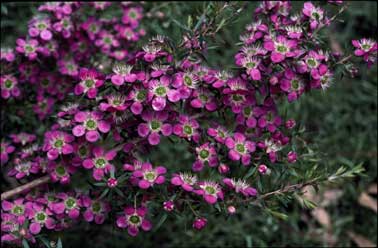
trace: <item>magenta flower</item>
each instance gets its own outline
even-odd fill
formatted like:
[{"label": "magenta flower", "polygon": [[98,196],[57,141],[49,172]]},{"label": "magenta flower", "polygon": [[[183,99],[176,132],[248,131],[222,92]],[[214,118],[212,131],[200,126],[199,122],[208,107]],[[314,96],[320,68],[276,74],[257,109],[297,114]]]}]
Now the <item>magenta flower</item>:
[{"label": "magenta flower", "polygon": [[262,55],[266,55],[268,51],[264,49],[261,45],[257,45],[253,44],[255,45],[251,45],[243,46],[240,50],[240,52],[235,55],[235,64],[239,66],[243,66],[243,61],[244,63],[247,58],[252,58],[261,56]]},{"label": "magenta flower", "polygon": [[199,182],[198,184],[200,188],[201,189],[194,190],[193,192],[199,195],[203,196],[204,200],[208,203],[211,204],[215,204],[219,199],[223,200],[224,195],[219,184],[214,182],[208,181],[204,181],[206,182]]},{"label": "magenta flower", "polygon": [[153,186],[154,184],[158,184],[159,185],[164,183],[165,181],[165,177],[163,176],[166,172],[166,168],[162,166],[159,166],[155,168],[154,169],[150,163],[143,163],[142,167],[139,169],[133,172],[133,177],[138,178],[139,178],[138,183],[137,181],[138,185],[141,189],[146,189]]},{"label": "magenta flower", "polygon": [[149,89],[148,94],[150,99],[152,96],[152,108],[156,111],[162,111],[166,106],[166,99],[168,96],[168,100],[172,102],[176,102],[180,100],[180,95],[177,91],[170,88],[170,81],[171,81],[170,77],[166,76],[162,76],[159,80],[154,79],[149,81]]},{"label": "magenta flower", "polygon": [[55,227],[55,220],[50,216],[54,214],[47,208],[45,208],[41,205],[36,203],[32,203],[32,206],[33,214],[31,217],[31,222],[29,228],[29,229],[32,234],[36,234],[40,233],[41,230],[44,226],[48,229],[54,229]]},{"label": "magenta flower", "polygon": [[131,206],[126,206],[124,209],[124,215],[117,217],[117,221],[116,222],[118,227],[123,229],[127,228],[129,235],[134,236],[136,236],[139,232],[139,228],[141,228],[145,231],[149,231],[152,227],[152,225],[150,221],[145,218],[145,216],[147,213],[147,208],[143,207],[135,208]]},{"label": "magenta flower", "polygon": [[246,73],[254,80],[256,81],[260,81],[261,79],[261,75],[260,71],[258,67],[259,67],[261,61],[260,60],[253,57],[244,57],[241,62],[243,67],[246,69]]},{"label": "magenta flower", "polygon": [[15,54],[13,49],[9,48],[1,48],[0,53],[0,60],[6,60],[8,62],[13,62],[15,59]]},{"label": "magenta flower", "polygon": [[248,165],[250,163],[251,157],[250,153],[254,152],[256,148],[255,143],[250,141],[246,140],[246,138],[243,134],[239,133],[235,133],[233,137],[227,137],[225,141],[225,145],[229,148],[228,157],[232,160],[237,161],[241,159],[242,164],[244,165]]},{"label": "magenta flower", "polygon": [[142,47],[143,51],[138,54],[137,53],[137,57],[143,56],[143,59],[147,62],[153,62],[156,58],[167,54],[163,51],[162,52],[160,47],[153,44],[148,44]]},{"label": "magenta flower", "polygon": [[104,83],[103,79],[102,81],[102,77],[96,70],[83,68],[80,71],[79,75],[80,79],[80,83],[76,85],[74,90],[75,94],[76,95],[87,94],[88,98],[92,99],[96,97],[97,93],[97,88],[101,87]]},{"label": "magenta flower", "polygon": [[143,110],[143,102],[147,101],[145,100],[150,101],[152,98],[152,94],[148,94],[146,89],[143,87],[139,85],[133,85],[133,87],[127,97],[127,100],[132,100],[133,102],[130,108],[133,114],[135,115],[139,115]]},{"label": "magenta flower", "polygon": [[377,61],[377,53],[378,47],[377,43],[373,40],[364,38],[360,40],[352,40],[352,45],[357,49],[354,51],[354,55],[363,57],[364,61],[368,62],[368,66],[369,66]]},{"label": "magenta flower", "polygon": [[75,126],[72,130],[73,135],[77,137],[82,137],[85,133],[86,140],[93,143],[97,141],[100,137],[98,130],[103,133],[105,133],[109,132],[110,128],[110,124],[102,119],[102,114],[99,112],[91,111],[93,112],[80,112],[76,113],[74,118],[76,122],[83,123]]},{"label": "magenta flower", "polygon": [[105,220],[106,215],[110,212],[111,208],[109,203],[104,201],[98,200],[93,200],[88,197],[88,196],[85,195],[81,197],[81,205],[86,208],[86,209],[83,214],[84,219],[88,222],[92,222],[93,221],[97,224],[102,224]]},{"label": "magenta flower", "polygon": [[288,162],[291,163],[295,163],[297,160],[297,155],[294,151],[290,151],[287,156]]},{"label": "magenta flower", "polygon": [[270,59],[271,59],[273,63],[278,63],[282,61],[286,58],[295,57],[299,53],[295,50],[297,46],[297,41],[293,40],[286,39],[284,36],[280,35],[275,39],[266,39],[264,43],[264,48],[269,51],[271,51],[271,54]]},{"label": "magenta flower", "polygon": [[11,202],[10,202],[6,200],[1,201],[2,210],[10,213],[15,216],[16,216],[17,220],[17,222],[19,225],[23,225],[27,217],[33,214],[30,208],[27,209],[25,205],[25,199],[23,198],[19,198]]},{"label": "magenta flower", "polygon": [[47,41],[52,39],[51,24],[49,19],[47,18],[43,18],[45,19],[33,19],[29,24],[29,30],[28,32],[31,37],[38,37],[38,36],[43,40]]},{"label": "magenta flower", "polygon": [[3,99],[7,99],[11,97],[11,96],[16,97],[20,96],[21,93],[20,90],[17,85],[18,83],[17,78],[11,75],[1,75],[0,77],[1,95]]},{"label": "magenta flower", "polygon": [[63,37],[67,39],[70,38],[74,30],[74,26],[70,18],[71,17],[65,17],[63,18],[57,22],[56,21],[53,25],[54,30],[57,32],[61,33]]},{"label": "magenta flower", "polygon": [[208,128],[207,133],[208,135],[212,137],[219,143],[224,144],[225,140],[229,135],[229,134],[228,130],[224,127],[218,124],[217,124],[213,127]]},{"label": "magenta flower", "polygon": [[311,30],[313,30],[319,27],[320,27],[322,20],[323,22],[324,14],[324,10],[319,7],[315,7],[311,2],[305,2],[304,5],[302,12],[302,13],[310,19],[310,26]]},{"label": "magenta flower", "polygon": [[217,108],[216,100],[214,96],[212,95],[210,91],[204,88],[200,88],[196,90],[192,93],[193,98],[190,103],[193,108],[204,108],[209,111],[212,112],[216,110]]},{"label": "magenta flower", "polygon": [[190,97],[194,89],[195,90],[196,89],[199,82],[198,76],[192,73],[186,72],[178,72],[180,73],[176,73],[173,77],[172,86],[176,88],[180,96],[180,99],[186,99]]},{"label": "magenta flower", "polygon": [[194,229],[200,230],[204,228],[207,224],[207,219],[203,217],[199,218],[196,218],[193,223],[193,225],[192,225]]},{"label": "magenta flower", "polygon": [[150,145],[156,145],[160,143],[160,135],[158,134],[162,133],[165,136],[169,136],[172,132],[172,128],[171,124],[165,123],[163,123],[167,120],[168,116],[168,112],[165,111],[155,112],[147,110],[142,113],[142,119],[147,122],[146,123],[142,123],[138,125],[138,133],[141,137],[145,137],[148,136],[148,140]]},{"label": "magenta flower", "polygon": [[113,72],[116,74],[111,77],[112,84],[119,86],[124,84],[124,82],[132,83],[136,81],[137,79],[137,75],[133,73],[131,73],[133,66],[127,65],[121,65],[119,64],[113,67]]},{"label": "magenta flower", "polygon": [[123,166],[123,170],[127,171],[131,171],[132,172],[138,170],[140,170],[143,164],[143,162],[136,160],[135,161],[134,159],[133,164],[131,164],[125,163]]},{"label": "magenta flower", "polygon": [[244,195],[246,197],[256,196],[257,194],[257,190],[241,179],[235,180],[237,179],[224,178],[223,181],[228,187],[234,190],[235,190],[236,193],[240,193]]},{"label": "magenta flower", "polygon": [[196,147],[196,151],[197,157],[195,162],[194,162],[192,167],[193,171],[201,171],[205,165],[207,165],[211,167],[215,167],[218,163],[218,159],[217,154],[215,147],[208,142],[198,147]]},{"label": "magenta flower", "polygon": [[123,12],[122,23],[130,25],[131,28],[135,29],[139,24],[139,22],[143,16],[142,13],[143,9],[140,7],[126,7]]},{"label": "magenta flower", "polygon": [[13,143],[18,144],[22,144],[20,145],[24,146],[29,143],[31,143],[36,140],[36,135],[32,134],[24,133],[26,132],[22,132],[18,134],[13,134],[9,135],[12,140]]},{"label": "magenta flower", "polygon": [[59,72],[63,74],[64,75],[77,76],[79,73],[79,68],[77,63],[71,58],[65,58],[57,61],[58,69],[59,67]]},{"label": "magenta flower", "polygon": [[81,24],[81,28],[85,30],[87,33],[90,40],[95,40],[98,33],[100,32],[102,24],[101,22],[97,20],[93,17],[89,17],[86,21]]},{"label": "magenta flower", "polygon": [[62,163],[57,163],[53,161],[50,161],[48,164],[47,169],[50,175],[51,181],[54,182],[59,182],[64,185],[69,184],[71,175],[72,174],[75,172],[75,167]]},{"label": "magenta flower", "polygon": [[256,106],[245,106],[239,114],[237,115],[236,120],[238,124],[244,125],[249,128],[255,128],[257,124],[257,119],[260,115],[264,113],[262,109],[261,111],[261,108]]},{"label": "magenta flower", "polygon": [[302,78],[301,78],[292,71],[293,70],[287,69],[284,74],[284,77],[281,79],[280,84],[280,89],[288,94],[288,101],[291,102],[297,99],[302,95],[305,90],[305,86]]},{"label": "magenta flower", "polygon": [[22,54],[25,54],[26,58],[27,56],[29,60],[35,60],[37,57],[37,52],[38,44],[39,44],[37,40],[33,39],[26,41],[22,39],[17,39],[16,42],[17,44],[16,51]]},{"label": "magenta flower", "polygon": [[80,215],[80,213],[81,201],[75,197],[67,194],[65,193],[59,193],[55,196],[61,201],[52,204],[52,210],[57,214],[61,214],[65,213],[66,214],[72,219],[77,219]]},{"label": "magenta flower", "polygon": [[258,120],[258,127],[267,129],[268,131],[272,133],[282,124],[282,120],[280,116],[272,109],[266,109],[260,116]]},{"label": "magenta flower", "polygon": [[125,103],[126,99],[125,96],[117,94],[115,95],[105,96],[107,102],[104,102],[100,103],[99,108],[102,111],[107,111],[111,112],[120,111],[124,111],[129,105]]},{"label": "magenta flower", "polygon": [[199,125],[199,124],[195,119],[185,115],[180,115],[178,119],[179,119],[179,124],[176,124],[173,129],[173,133],[178,136],[184,138],[188,139],[189,141],[192,140],[198,143],[200,136],[198,131]]},{"label": "magenta flower", "polygon": [[93,171],[93,178],[98,181],[102,180],[105,174],[107,174],[114,168],[112,164],[111,165],[109,161],[113,160],[117,153],[115,150],[111,150],[107,152],[106,153],[102,147],[97,147],[93,148],[92,152],[94,156],[91,158],[85,159],[83,162],[83,167],[87,169],[91,169],[94,168]]},{"label": "magenta flower", "polygon": [[250,105],[254,100],[252,95],[251,94],[252,92],[247,87],[246,81],[242,80],[239,78],[232,78],[234,79],[230,79],[227,83],[227,88],[223,89],[222,93],[224,94],[223,99],[223,104],[231,107],[232,112],[236,113],[240,113],[242,109],[242,107],[246,105]]},{"label": "magenta flower", "polygon": [[9,154],[15,151],[15,147],[9,144],[8,142],[2,141],[0,145],[1,164],[1,165],[6,164],[9,158]]},{"label": "magenta flower", "polygon": [[115,36],[111,34],[104,30],[101,30],[98,35],[98,39],[96,40],[95,41],[95,45],[101,48],[101,51],[104,53],[108,53],[113,47],[116,48],[120,46],[120,45],[119,41],[115,38]]},{"label": "magenta flower", "polygon": [[193,187],[196,185],[197,181],[197,176],[190,173],[181,173],[177,174],[173,174],[172,178],[171,179],[171,184],[175,185],[176,186],[181,186],[184,190],[189,192],[193,191]]},{"label": "magenta flower", "polygon": [[39,171],[39,167],[36,163],[28,161],[18,161],[20,162],[16,162],[15,165],[8,173],[9,176],[15,176],[16,179],[21,179],[32,174],[37,174]]},{"label": "magenta flower", "polygon": [[45,133],[45,142],[43,147],[43,151],[47,151],[47,156],[49,160],[56,160],[60,154],[70,154],[73,152],[73,148],[71,144],[74,140],[73,136],[61,131],[51,131]]}]

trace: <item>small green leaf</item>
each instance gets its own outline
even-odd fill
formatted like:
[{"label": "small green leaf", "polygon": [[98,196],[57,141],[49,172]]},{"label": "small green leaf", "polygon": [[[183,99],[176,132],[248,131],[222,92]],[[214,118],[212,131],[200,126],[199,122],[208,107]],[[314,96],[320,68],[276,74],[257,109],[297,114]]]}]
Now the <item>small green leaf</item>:
[{"label": "small green leaf", "polygon": [[63,248],[61,239],[59,237],[57,244],[57,248]]},{"label": "small green leaf", "polygon": [[247,235],[245,238],[246,240],[246,244],[247,248],[252,248],[252,239],[251,235]]},{"label": "small green leaf", "polygon": [[156,232],[166,220],[168,216],[167,213],[164,213],[155,227],[154,232]]},{"label": "small green leaf", "polygon": [[23,248],[30,248],[30,247],[26,239],[23,239],[22,242]]},{"label": "small green leaf", "polygon": [[106,196],[106,195],[109,191],[109,188],[108,188],[104,190],[100,196],[99,199],[101,199]]}]

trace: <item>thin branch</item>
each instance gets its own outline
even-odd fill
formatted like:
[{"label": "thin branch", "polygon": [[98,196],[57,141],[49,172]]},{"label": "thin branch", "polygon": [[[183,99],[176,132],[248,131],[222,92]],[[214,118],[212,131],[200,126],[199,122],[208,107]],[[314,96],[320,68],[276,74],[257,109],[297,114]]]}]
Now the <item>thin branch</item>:
[{"label": "thin branch", "polygon": [[25,191],[26,190],[30,190],[41,185],[48,183],[50,181],[50,177],[51,176],[47,175],[40,178],[34,180],[28,183],[15,188],[11,190],[5,192],[1,194],[1,201],[8,199]]}]

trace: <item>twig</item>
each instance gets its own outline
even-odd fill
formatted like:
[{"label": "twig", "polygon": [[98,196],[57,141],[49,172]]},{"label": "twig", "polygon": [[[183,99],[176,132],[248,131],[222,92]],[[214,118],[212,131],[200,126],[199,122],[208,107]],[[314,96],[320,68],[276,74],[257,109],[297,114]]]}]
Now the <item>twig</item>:
[{"label": "twig", "polygon": [[1,194],[1,201],[8,199],[23,192],[23,191],[32,189],[41,185],[49,182],[50,181],[50,177],[51,176],[47,175],[40,178],[34,180],[28,183],[15,188],[11,190],[5,192]]}]

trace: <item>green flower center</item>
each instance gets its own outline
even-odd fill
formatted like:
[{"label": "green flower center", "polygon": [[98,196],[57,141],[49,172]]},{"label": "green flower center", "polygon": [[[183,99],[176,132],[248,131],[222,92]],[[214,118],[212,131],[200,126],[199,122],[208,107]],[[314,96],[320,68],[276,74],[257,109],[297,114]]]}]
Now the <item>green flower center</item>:
[{"label": "green flower center", "polygon": [[236,150],[240,153],[244,153],[245,151],[245,146],[242,144],[237,144],[236,146]]},{"label": "green flower center", "polygon": [[155,172],[151,171],[147,172],[144,174],[144,179],[150,182],[153,182],[156,178],[157,176]]},{"label": "green flower center", "polygon": [[368,44],[365,44],[361,45],[361,48],[365,51],[366,51],[370,50],[371,46]]},{"label": "green flower center", "polygon": [[244,116],[248,116],[247,117],[251,115],[252,113],[252,109],[249,107],[247,107],[243,109]]},{"label": "green flower center", "polygon": [[94,80],[90,79],[86,79],[85,81],[85,85],[87,88],[91,88],[94,84],[95,83]]},{"label": "green flower center", "polygon": [[65,205],[68,209],[72,209],[76,207],[77,204],[75,199],[71,197],[67,198],[65,201]]},{"label": "green flower center", "polygon": [[204,159],[208,158],[209,154],[209,151],[204,149],[205,150],[201,150],[199,154],[202,159]]},{"label": "green flower center", "polygon": [[39,30],[43,30],[47,28],[47,26],[43,23],[39,23],[37,26],[37,27]]},{"label": "green flower center", "polygon": [[22,215],[24,212],[24,207],[22,206],[17,205],[13,207],[12,212],[13,214],[18,215]]},{"label": "green flower center", "polygon": [[202,94],[200,95],[199,96],[200,100],[203,102],[207,102],[209,98],[208,97],[207,95]]},{"label": "green flower center", "polygon": [[189,76],[185,75],[184,77],[184,81],[185,85],[190,86],[192,86],[192,80]]},{"label": "green flower center", "polygon": [[266,116],[266,120],[269,122],[271,122],[273,119],[273,115],[270,111]]},{"label": "green flower center", "polygon": [[67,20],[63,20],[63,27],[66,28],[69,26],[69,22]]},{"label": "green flower center", "polygon": [[95,130],[97,127],[97,122],[91,119],[89,119],[88,121],[87,119],[85,126],[86,124],[86,128],[90,130]]},{"label": "green flower center", "polygon": [[232,96],[232,100],[235,102],[242,102],[244,100],[244,96],[243,95],[235,94]]},{"label": "green flower center", "polygon": [[277,51],[281,53],[283,53],[288,51],[288,48],[286,46],[282,45],[278,45],[277,47]]},{"label": "green flower center", "polygon": [[317,65],[317,61],[315,59],[311,58],[309,58],[309,60],[308,58],[306,62],[307,64],[310,68],[315,68]]},{"label": "green flower center", "polygon": [[141,221],[139,216],[135,215],[134,215],[130,217],[129,220],[131,223],[136,225],[140,223],[140,221]]},{"label": "green flower center", "polygon": [[57,148],[61,148],[62,147],[64,143],[63,140],[59,139],[57,139],[54,144],[54,147]]},{"label": "green flower center", "polygon": [[91,24],[89,28],[90,31],[94,33],[97,31],[97,28],[95,24]]},{"label": "green flower center", "polygon": [[46,222],[44,221],[48,218],[47,217],[46,213],[42,212],[40,212],[36,214],[35,219],[37,222],[42,222],[40,223]]},{"label": "green flower center", "polygon": [[43,79],[41,82],[41,83],[43,87],[47,87],[49,84],[49,80],[47,79]]},{"label": "green flower center", "polygon": [[313,17],[317,20],[321,19],[320,18],[320,14],[316,12],[314,12],[312,13],[312,17]]},{"label": "green flower center", "polygon": [[9,89],[12,88],[13,84],[13,83],[10,79],[6,79],[5,82],[5,87]]},{"label": "green flower center", "polygon": [[66,67],[68,71],[73,71],[75,68],[73,64],[69,63],[65,65],[67,66]]},{"label": "green flower center", "polygon": [[92,204],[92,208],[93,212],[98,213],[101,211],[101,204],[99,202],[95,202]]},{"label": "green flower center", "polygon": [[210,186],[206,186],[205,189],[205,190],[207,193],[212,195],[216,193],[216,191],[214,187]]},{"label": "green flower center", "polygon": [[223,131],[219,130],[218,131],[218,136],[222,138],[226,137],[225,136],[225,133]]},{"label": "green flower center", "polygon": [[25,48],[26,52],[30,53],[34,51],[34,48],[31,46],[30,45],[26,45]]},{"label": "green flower center", "polygon": [[161,122],[154,120],[150,122],[150,129],[154,131],[159,130],[160,130],[161,124]]},{"label": "green flower center", "polygon": [[291,85],[293,89],[297,90],[299,87],[299,81],[295,79],[291,81]]},{"label": "green flower center", "polygon": [[63,165],[58,165],[60,166],[57,166],[55,170],[56,172],[59,176],[64,176],[66,174],[66,170],[65,167],[61,166]]},{"label": "green flower center", "polygon": [[135,11],[130,11],[129,13],[129,17],[132,19],[136,19],[137,15]]},{"label": "green flower center", "polygon": [[190,135],[194,132],[193,131],[192,127],[188,125],[184,125],[183,129],[185,134]]},{"label": "green flower center", "polygon": [[97,160],[96,158],[95,164],[96,168],[104,168],[106,164],[106,160],[102,158],[98,158]]},{"label": "green flower center", "polygon": [[112,43],[112,39],[109,37],[105,37],[103,41],[105,42],[103,43],[110,44]]},{"label": "green flower center", "polygon": [[117,106],[121,104],[121,101],[117,99],[116,99],[114,100],[113,101],[113,105]]},{"label": "green flower center", "polygon": [[247,64],[246,62],[246,67],[249,68],[254,68],[256,64],[253,62],[248,62]]},{"label": "green flower center", "polygon": [[136,95],[136,99],[139,101],[143,101],[147,98],[146,97],[147,92],[145,90],[142,90],[138,91]]},{"label": "green flower center", "polygon": [[167,91],[165,87],[164,86],[160,86],[155,89],[155,94],[159,96],[165,96]]}]

